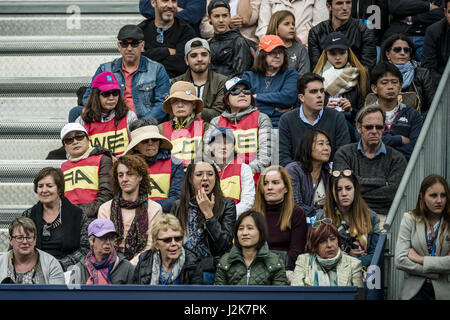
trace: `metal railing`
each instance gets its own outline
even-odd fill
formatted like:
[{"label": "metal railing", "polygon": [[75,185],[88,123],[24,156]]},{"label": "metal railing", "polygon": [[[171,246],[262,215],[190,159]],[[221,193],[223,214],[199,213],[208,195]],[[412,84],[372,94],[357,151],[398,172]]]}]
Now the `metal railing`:
[{"label": "metal railing", "polygon": [[446,67],[431,105],[414,149],[386,219],[384,226],[388,233],[388,244],[389,252],[386,257],[386,267],[388,271],[388,282],[387,299],[399,299],[404,274],[396,268],[394,261],[395,249],[400,223],[403,217],[403,213],[415,208],[420,186],[424,178],[431,174],[439,174],[448,180],[450,176],[450,149],[449,145],[450,127],[450,60]]}]

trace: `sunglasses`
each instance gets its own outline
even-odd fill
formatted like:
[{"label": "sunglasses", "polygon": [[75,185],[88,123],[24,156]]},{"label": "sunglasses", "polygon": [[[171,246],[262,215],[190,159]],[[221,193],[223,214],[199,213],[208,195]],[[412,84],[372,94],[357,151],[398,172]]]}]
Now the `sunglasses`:
[{"label": "sunglasses", "polygon": [[142,41],[136,40],[134,40],[129,42],[125,41],[120,41],[119,43],[122,48],[128,48],[128,47],[130,44],[132,48],[137,48]]},{"label": "sunglasses", "polygon": [[120,94],[120,90],[109,90],[111,91],[100,92],[100,96],[101,95],[105,98],[109,97],[111,95],[115,97],[119,96]]},{"label": "sunglasses", "polygon": [[140,143],[144,144],[148,144],[150,140],[153,142],[156,142],[160,140],[157,138],[150,138],[150,139],[146,139],[141,141]]},{"label": "sunglasses", "polygon": [[66,137],[63,140],[64,145],[69,145],[73,143],[75,139],[77,141],[82,141],[86,136],[86,134],[84,133],[78,133],[72,136]]},{"label": "sunglasses", "polygon": [[51,236],[50,230],[51,226],[51,225],[44,224],[43,228],[42,237],[43,240],[46,241],[50,240]]},{"label": "sunglasses", "polygon": [[338,176],[342,175],[346,177],[348,177],[352,175],[352,170],[348,169],[347,169],[340,171],[338,170],[332,171],[332,176],[336,177],[340,177]]},{"label": "sunglasses", "polygon": [[180,242],[183,240],[183,236],[178,236],[174,237],[160,238],[156,239],[162,241],[167,244],[173,242],[171,241]]},{"label": "sunglasses", "polygon": [[323,218],[325,219],[317,220],[312,224],[312,228],[316,229],[317,228],[319,227],[321,223],[328,224],[326,225],[331,225],[332,223],[332,219],[330,218]]},{"label": "sunglasses", "polygon": [[230,95],[236,96],[242,93],[245,95],[249,95],[251,94],[251,90],[249,89],[243,89],[235,88],[237,89],[233,89],[230,93],[232,94]]},{"label": "sunglasses", "polygon": [[382,125],[365,125],[361,127],[365,128],[366,130],[370,130],[369,131],[374,129],[375,127],[377,131],[378,130],[383,130],[384,128],[384,126]]},{"label": "sunglasses", "polygon": [[397,47],[392,47],[391,50],[396,53],[400,53],[402,50],[407,54],[411,52],[411,48],[409,47],[405,47],[395,46]]}]

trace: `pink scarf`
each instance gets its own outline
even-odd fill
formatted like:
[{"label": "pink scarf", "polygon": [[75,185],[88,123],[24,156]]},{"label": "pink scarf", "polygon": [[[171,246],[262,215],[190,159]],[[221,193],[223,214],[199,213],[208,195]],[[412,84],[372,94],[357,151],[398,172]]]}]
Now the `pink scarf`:
[{"label": "pink scarf", "polygon": [[85,263],[88,270],[90,276],[86,283],[87,284],[96,284],[100,285],[111,284],[111,272],[116,262],[117,258],[117,254],[114,249],[109,256],[99,263],[98,264],[96,260],[92,250],[90,250],[86,257]]}]

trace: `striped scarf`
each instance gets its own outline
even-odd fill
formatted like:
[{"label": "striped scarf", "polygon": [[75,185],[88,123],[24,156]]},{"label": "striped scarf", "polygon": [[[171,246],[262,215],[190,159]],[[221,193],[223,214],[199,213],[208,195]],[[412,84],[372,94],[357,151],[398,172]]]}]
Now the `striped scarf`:
[{"label": "striped scarf", "polygon": [[119,192],[113,199],[111,207],[111,219],[119,235],[118,244],[124,239],[124,227],[122,213],[122,208],[129,209],[135,209],[135,215],[129,230],[125,238],[125,243],[124,254],[126,259],[130,260],[145,248],[147,242],[148,220],[148,203],[146,195],[141,195],[137,201],[129,201],[125,200],[121,197]]},{"label": "striped scarf", "polygon": [[111,279],[111,272],[118,258],[117,254],[114,249],[109,256],[99,263],[98,264],[94,255],[93,250],[90,250],[86,256],[85,262],[88,272],[90,276],[86,283],[87,284],[97,284],[99,285],[112,284]]},{"label": "striped scarf", "polygon": [[331,63],[327,62],[324,67],[321,74],[325,78],[324,85],[324,90],[332,96],[341,95],[351,90],[358,85],[359,75],[359,70],[348,63],[344,68],[338,69],[334,68]]}]

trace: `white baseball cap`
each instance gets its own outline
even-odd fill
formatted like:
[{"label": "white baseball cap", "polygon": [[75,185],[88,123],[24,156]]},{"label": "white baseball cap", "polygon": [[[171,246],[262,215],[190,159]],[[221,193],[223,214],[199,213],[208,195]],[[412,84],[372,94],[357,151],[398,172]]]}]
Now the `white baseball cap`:
[{"label": "white baseball cap", "polygon": [[88,134],[86,130],[81,124],[77,123],[67,123],[61,130],[61,135],[60,133],[61,140],[63,140],[65,136],[69,133],[73,131],[81,131],[87,134],[85,135],[89,135]]}]

